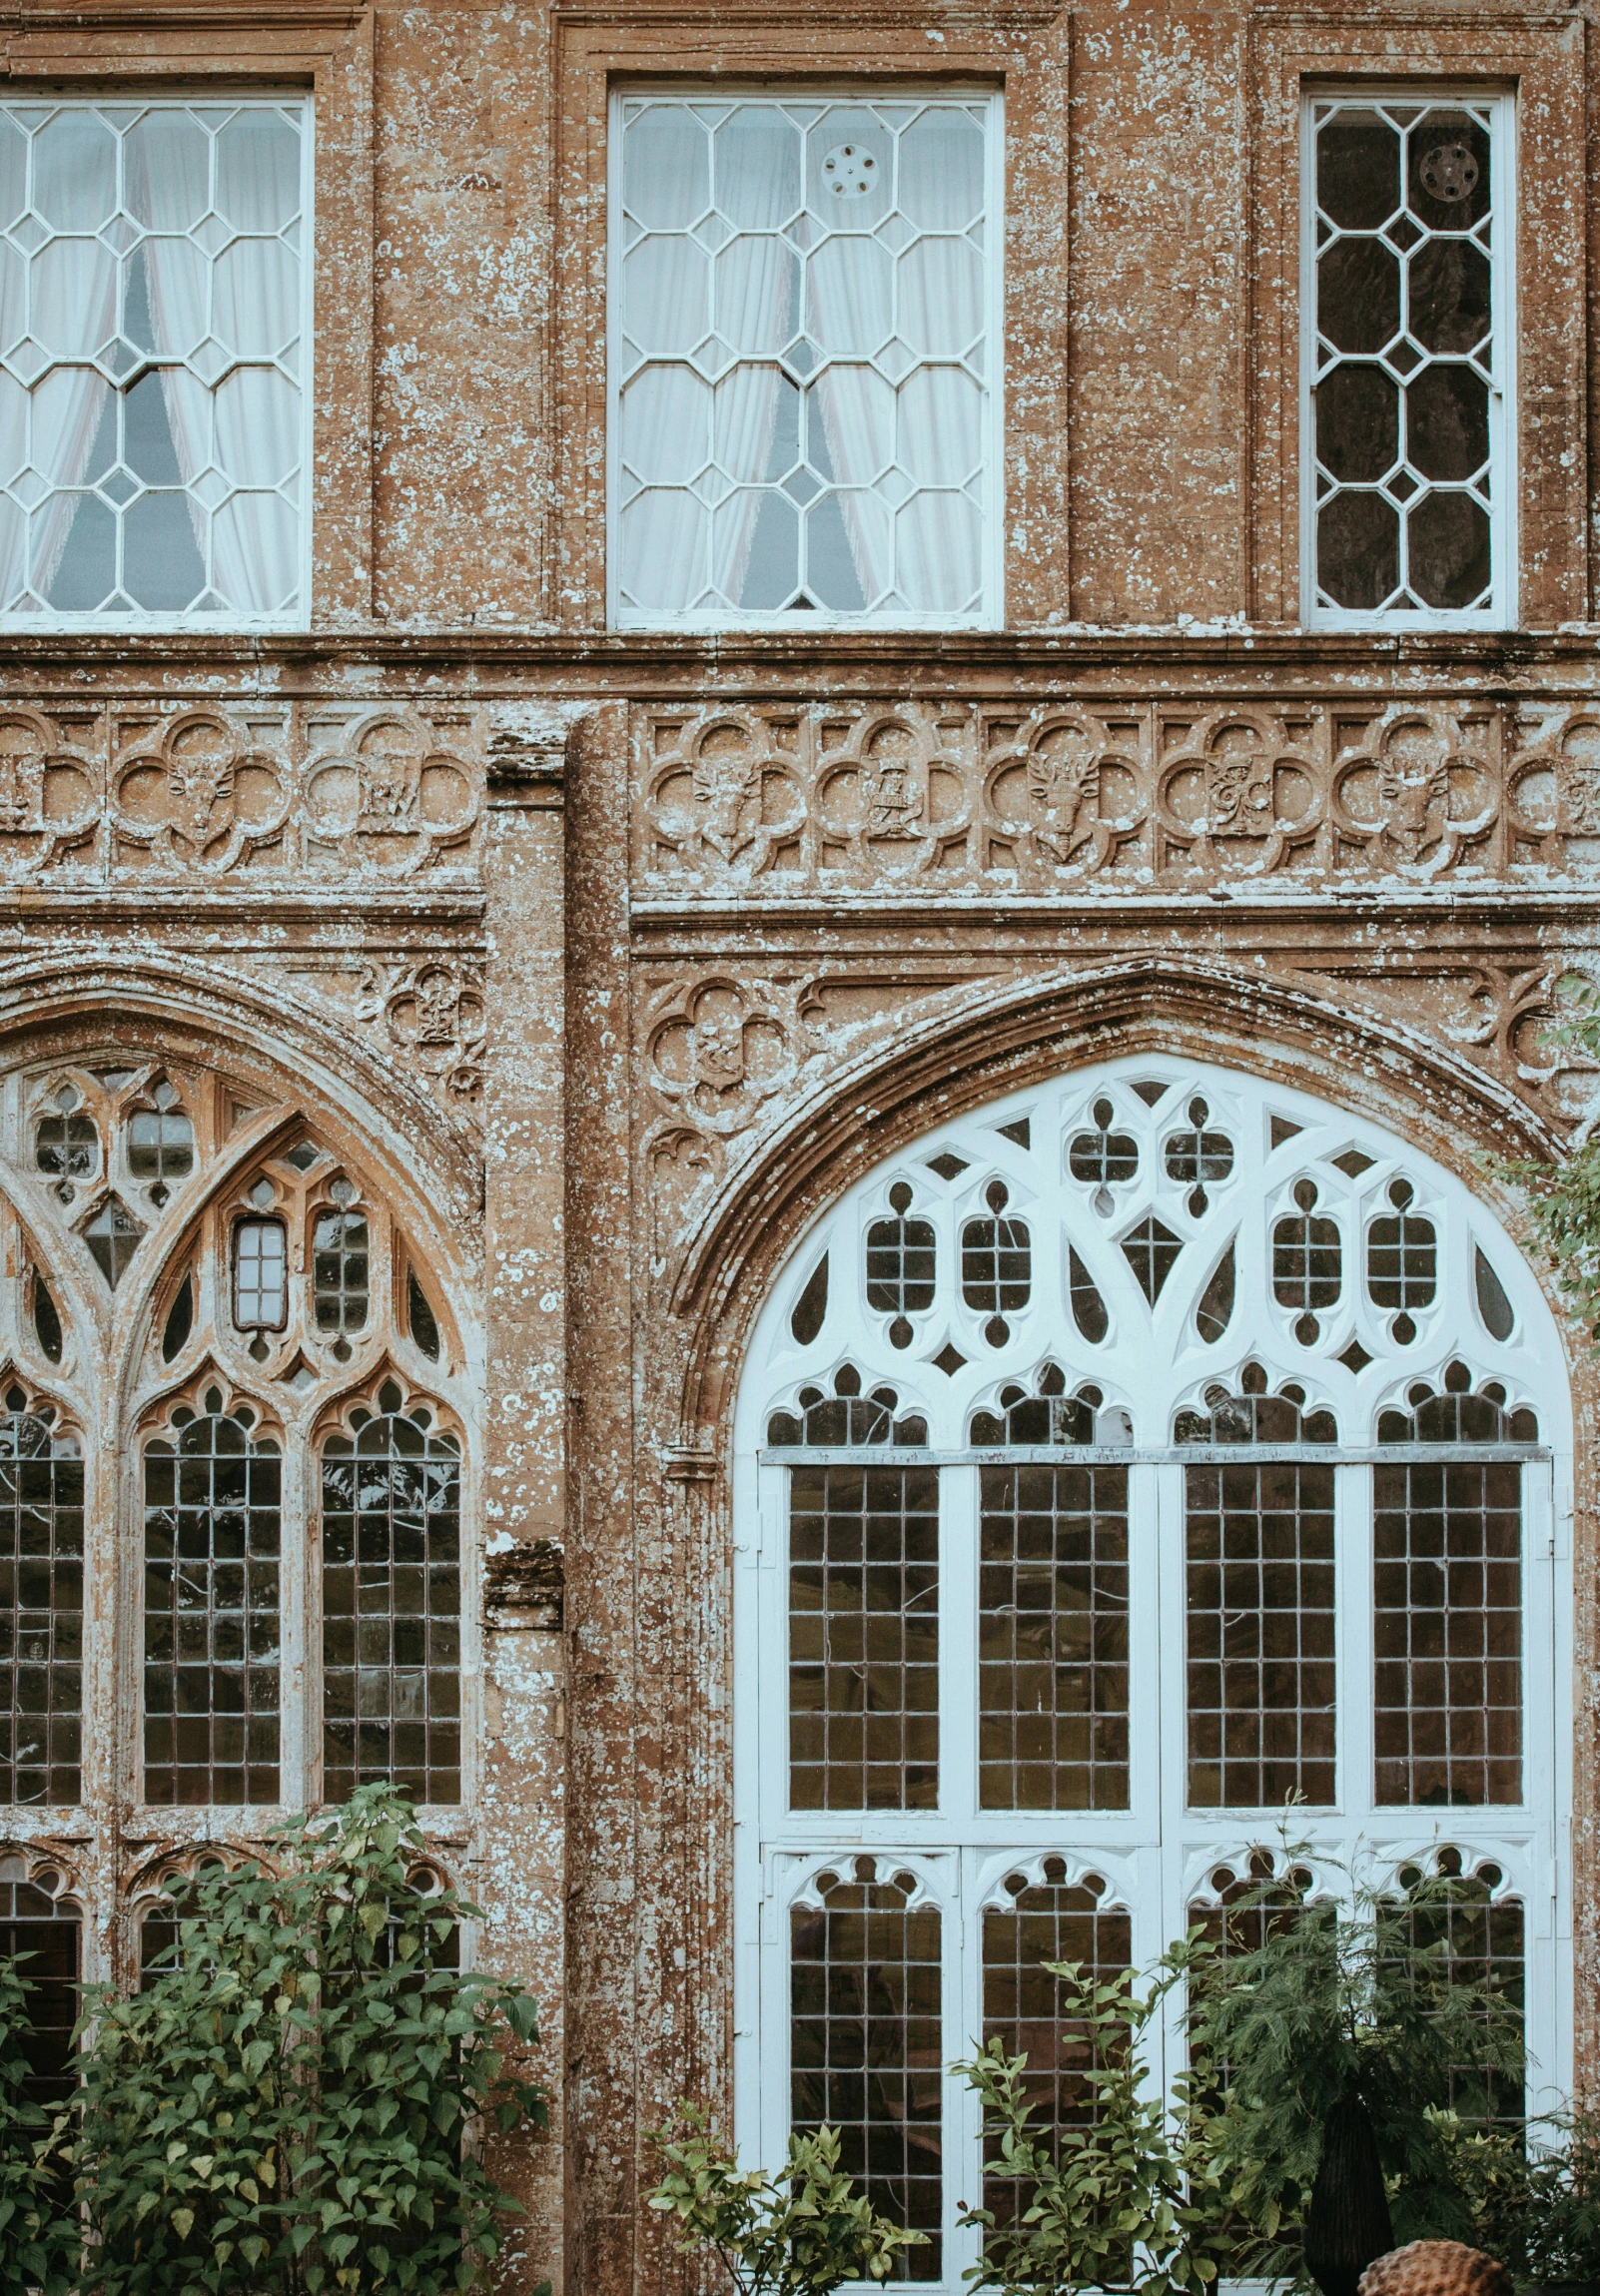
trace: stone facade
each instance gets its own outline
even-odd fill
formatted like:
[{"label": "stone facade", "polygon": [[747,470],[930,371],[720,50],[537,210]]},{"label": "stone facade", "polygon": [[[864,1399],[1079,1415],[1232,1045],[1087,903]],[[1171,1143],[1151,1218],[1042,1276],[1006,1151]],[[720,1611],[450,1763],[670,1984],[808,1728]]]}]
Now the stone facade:
[{"label": "stone facade", "polygon": [[[29,1078],[112,1051],[214,1069],[319,1130],[373,1177],[446,1294],[470,1467],[477,1788],[437,1857],[486,1908],[481,1953],[539,1991],[555,2126],[502,2165],[530,2202],[502,2284],[607,2295],[677,2284],[659,2231],[636,2207],[650,2130],[685,2092],[725,2103],[730,2034],[727,1439],[742,1346],[770,1278],[809,1218],[902,1139],[1062,1065],[1144,1047],[1191,1051],[1302,1085],[1396,1127],[1476,1186],[1482,1153],[1550,1153],[1600,1114],[1600,1081],[1544,1037],[1573,981],[1600,981],[1600,565],[1591,449],[1594,114],[1586,16],[1537,6],[1073,7],[1044,1],[514,0],[512,5],[102,0],[12,8],[0,30],[13,87],[260,81],[314,92],[318,180],[314,617],[296,636],[11,635],[0,640],[0,1017],[9,1071]],[[1004,85],[1007,98],[1007,627],[989,634],[607,635],[603,607],[605,89],[626,75],[835,73],[843,51],[884,77]],[[1296,627],[1295,222],[1297,87],[1320,73],[1515,83],[1521,104],[1520,570],[1523,629],[1505,637],[1306,635]],[[201,1811],[152,1838],[109,1759],[88,1784],[94,1839],[60,1839],[36,1809],[12,1829],[80,1877],[93,1967],[128,1967],[128,1913],[157,1871],[211,1831]],[[1594,1498],[1579,1448],[1575,1853],[1580,2063],[1594,2068]],[[119,1647],[116,1344],[78,1398],[108,1564],[90,1629],[100,1714],[128,1734],[134,1657]],[[20,1301],[32,1212],[17,1193],[9,1273]],[[1594,1429],[1594,1381],[1574,1350],[1582,1427]]]}]

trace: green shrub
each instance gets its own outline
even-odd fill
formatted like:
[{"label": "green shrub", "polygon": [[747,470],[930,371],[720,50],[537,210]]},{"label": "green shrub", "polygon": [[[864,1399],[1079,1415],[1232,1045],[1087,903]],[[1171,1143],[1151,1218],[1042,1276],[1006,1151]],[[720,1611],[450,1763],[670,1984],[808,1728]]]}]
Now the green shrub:
[{"label": "green shrub", "polygon": [[771,2179],[762,2171],[741,2171],[701,2109],[684,2103],[677,2124],[650,2136],[666,2172],[646,2197],[650,2209],[672,2214],[680,2231],[679,2252],[685,2255],[707,2247],[720,2259],[740,2296],[825,2296],[846,2280],[888,2280],[905,2248],[924,2243],[925,2235],[902,2228],[878,2214],[839,2166],[839,2132],[825,2125],[813,2135],[791,2134],[785,2166]]},{"label": "green shrub", "polygon": [[0,1958],[0,2288],[10,2291],[37,2288],[46,2296],[69,2296],[77,2242],[67,2205],[68,2181],[61,2150],[68,2116],[51,2114],[28,2097],[25,2039],[31,2029],[27,2003],[31,1988],[18,1961]]},{"label": "green shrub", "polygon": [[271,1836],[266,1861],[231,1873],[213,1867],[184,1890],[177,1940],[132,1999],[91,1987],[80,2031],[85,2048],[73,2167],[89,2236],[81,2282],[85,2296],[432,2296],[479,2287],[500,2243],[495,2219],[514,2203],[492,2182],[473,2149],[478,2128],[544,2120],[542,2091],[504,2065],[503,2035],[522,2045],[536,2040],[534,2003],[522,1988],[453,1966],[457,1923],[475,1913],[452,1892],[422,1898],[408,1880],[422,1841],[406,1800],[388,1787],[366,1787],[321,1825],[296,1819]]},{"label": "green shrub", "polygon": [[1132,1969],[1107,1982],[1093,1977],[1078,1963],[1043,1963],[1060,1982],[1059,2014],[1083,2039],[1092,2064],[1083,2074],[1086,2116],[1055,2131],[1037,2128],[1028,2092],[1026,2056],[1010,2057],[996,2038],[959,2066],[985,2106],[986,2177],[1016,2182],[1022,2204],[1005,2222],[988,2207],[967,2208],[962,2220],[983,2230],[982,2261],[965,2275],[979,2287],[1017,2296],[1077,2288],[1141,2289],[1153,2296],[1199,2295],[1231,2265],[1238,2226],[1194,2097],[1203,2084],[1203,2064],[1176,2078],[1169,2102],[1152,2083],[1144,2044],[1164,1996],[1204,1956],[1195,1940],[1170,1952],[1143,1993]]}]

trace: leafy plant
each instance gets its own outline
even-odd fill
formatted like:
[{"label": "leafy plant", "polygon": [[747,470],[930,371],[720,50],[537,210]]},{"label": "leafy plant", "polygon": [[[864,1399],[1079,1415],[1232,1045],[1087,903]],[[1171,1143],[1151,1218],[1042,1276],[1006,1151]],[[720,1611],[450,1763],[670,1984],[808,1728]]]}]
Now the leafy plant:
[{"label": "leafy plant", "polygon": [[1153,2296],[1204,2291],[1231,2263],[1236,2228],[1230,2198],[1219,2176],[1197,2099],[1207,2070],[1199,2062],[1174,2082],[1170,2104],[1150,2084],[1145,2038],[1166,1994],[1205,1956],[1197,1937],[1170,1952],[1143,1993],[1133,1969],[1102,1981],[1076,1963],[1043,1963],[1060,1982],[1060,2014],[1081,2036],[1091,2063],[1083,2073],[1086,2116],[1051,2132],[1036,2126],[1025,2055],[1012,2057],[995,2038],[957,2068],[984,2099],[987,2152],[984,2176],[1017,2184],[1022,2203],[1007,2220],[991,2207],[967,2208],[962,2218],[983,2230],[982,2260],[965,2275],[979,2287],[1018,2296],[1071,2288],[1140,2289]]},{"label": "leafy plant", "polygon": [[43,2296],[68,2296],[78,2242],[66,2201],[69,2188],[61,2151],[66,2116],[52,2115],[28,2096],[25,2037],[32,2029],[27,2000],[33,1989],[15,1959],[0,1958],[0,2286],[8,2290],[39,2289]]},{"label": "leafy plant", "polygon": [[485,2118],[504,2130],[545,2117],[542,2091],[506,2066],[502,2035],[524,2045],[536,2040],[535,2004],[523,1989],[453,1965],[458,1923],[475,1912],[452,1891],[424,1898],[410,1886],[410,1866],[423,1845],[408,1802],[389,1786],[370,1786],[320,1826],[298,1818],[271,1836],[267,1861],[230,1873],[212,1867],[185,1889],[175,1943],[131,2000],[99,1987],[88,1995],[75,2186],[91,2235],[81,2287],[97,2296],[375,2296],[378,2290],[432,2296],[479,2287],[500,2243],[496,2217],[516,2204],[492,2182],[472,2146]]},{"label": "leafy plant", "polygon": [[1452,1910],[1482,1904],[1472,1885],[1455,1876],[1420,1874],[1396,1889],[1382,1889],[1348,1874],[1340,1903],[1311,1896],[1307,1881],[1285,1909],[1282,1882],[1264,1882],[1240,1899],[1234,1914],[1256,1914],[1257,1943],[1248,1944],[1238,1931],[1191,1992],[1191,2050],[1221,2070],[1207,2131],[1219,2174],[1266,2245],[1258,2269],[1293,2272],[1304,2263],[1305,2222],[1331,2119],[1340,2112],[1368,2124],[1392,2215],[1394,2239],[1470,2236],[1470,2225],[1442,2123],[1463,2085],[1521,2076],[1524,2055],[1520,2014],[1489,1977],[1468,1979],[1450,1964],[1448,1927]]},{"label": "leafy plant", "polygon": [[666,2171],[647,2197],[649,2208],[673,2215],[681,2232],[680,2254],[709,2247],[720,2259],[740,2296],[825,2296],[846,2280],[888,2280],[905,2248],[925,2243],[925,2236],[880,2216],[840,2166],[839,2131],[825,2124],[814,2134],[792,2134],[784,2167],[775,2176],[740,2170],[701,2108],[683,2102],[676,2124],[650,2136]]},{"label": "leafy plant", "polygon": [[1440,2132],[1470,2219],[1474,2244],[1500,2259],[1521,2281],[1547,2284],[1600,2282],[1600,2114],[1582,2111],[1556,2120],[1557,2140],[1525,2145],[1520,2133],[1466,2128],[1455,2116],[1440,2116]]}]

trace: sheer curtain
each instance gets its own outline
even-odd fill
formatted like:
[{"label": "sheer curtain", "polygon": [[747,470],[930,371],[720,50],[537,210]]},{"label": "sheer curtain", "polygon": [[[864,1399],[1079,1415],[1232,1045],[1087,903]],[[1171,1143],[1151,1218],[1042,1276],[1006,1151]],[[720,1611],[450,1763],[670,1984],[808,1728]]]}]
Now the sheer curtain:
[{"label": "sheer curtain", "polygon": [[[154,352],[167,359],[191,359],[209,339],[219,347],[209,363],[213,370],[232,357],[269,359],[295,342],[300,304],[300,263],[296,252],[276,239],[237,239],[213,265],[190,238],[152,236],[133,258],[144,265]],[[161,368],[163,393],[181,477],[188,489],[215,458],[222,479],[243,487],[271,487],[292,476],[299,462],[300,389],[278,371],[236,366],[215,392],[186,366]],[[291,601],[297,586],[298,521],[290,504],[272,493],[238,492],[211,519],[209,566],[213,589],[237,611],[271,611]],[[210,206],[210,147],[186,114],[174,111],[147,118],[128,150],[129,206],[158,229],[191,224]],[[298,207],[297,153],[276,113],[241,114],[228,127],[226,183],[218,186],[230,223],[244,230],[269,231]],[[192,493],[188,504],[202,556],[208,556],[207,511]]]},{"label": "sheer curtain", "polygon": [[[59,241],[41,250],[31,263],[30,333],[34,340],[66,361],[91,355],[116,333],[118,310],[118,268],[114,257],[98,241]],[[17,454],[16,461],[29,461],[51,488],[73,488],[82,483],[112,404],[110,387],[92,367],[63,363],[55,367],[28,392],[7,393],[7,410],[19,432],[26,433],[31,403],[31,450]],[[19,520],[16,536],[17,564],[7,566],[8,600],[20,585],[23,558],[29,556],[32,588],[47,599],[57,579],[81,497],[73,493],[54,493],[33,510],[31,551],[25,545]]]}]

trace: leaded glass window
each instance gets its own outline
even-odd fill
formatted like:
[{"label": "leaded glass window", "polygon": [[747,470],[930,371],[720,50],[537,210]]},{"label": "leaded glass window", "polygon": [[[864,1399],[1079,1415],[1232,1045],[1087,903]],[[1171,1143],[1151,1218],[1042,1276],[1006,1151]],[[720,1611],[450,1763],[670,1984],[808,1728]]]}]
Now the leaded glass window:
[{"label": "leaded glass window", "polygon": [[1498,95],[1450,95],[1421,86],[1404,92],[1313,95],[1306,106],[1303,453],[1308,617],[1312,625],[1500,626],[1515,617],[1512,570],[1514,425],[1507,396],[1512,347],[1512,99]]},{"label": "leaded glass window", "polygon": [[0,1802],[71,1805],[81,1802],[84,1560],[84,1463],[78,1449],[43,1416],[12,1408],[0,1421]]},{"label": "leaded glass window", "polygon": [[274,1437],[255,1435],[256,1412],[246,1404],[225,1415],[220,1391],[212,1390],[204,1413],[147,1445],[145,1456],[144,1593],[144,1798],[151,1804],[276,1804],[280,1797],[282,1494],[280,1445]]},{"label": "leaded glass window", "polygon": [[867,87],[844,93],[627,92],[615,100],[611,239],[614,324],[610,452],[613,618],[623,627],[863,620],[951,627],[996,619],[1000,475],[997,430],[1000,98],[923,90],[901,96]]},{"label": "leaded glass window", "polygon": [[323,1797],[341,1801],[360,1784],[392,1780],[419,1802],[451,1804],[460,1800],[460,1459],[455,1439],[436,1431],[426,1407],[402,1415],[398,1390],[387,1388],[379,1399],[392,1405],[381,1415],[353,1414],[353,1433],[328,1436],[322,1455]]},{"label": "leaded glass window", "polygon": [[13,100],[0,109],[0,275],[8,317],[0,361],[0,613],[17,622],[71,618],[124,625],[185,619],[222,624],[296,618],[303,605],[306,419],[309,353],[309,120],[304,102],[234,97],[201,105],[169,99],[115,104],[91,98]]},{"label": "leaded glass window", "polygon": [[[1381,1895],[1413,1861],[1449,1855],[1484,1888],[1451,1908],[1450,1951],[1512,1973],[1524,1999],[1535,2085],[1568,2077],[1554,1952],[1518,1944],[1568,1891],[1555,1765],[1565,1681],[1555,1524],[1572,1442],[1562,1354],[1541,1289],[1511,1237],[1464,1183],[1397,1135],[1292,1089],[1205,1064],[1150,1055],[1074,1070],[909,1142],[799,1236],[749,1346],[737,1428],[734,1654],[739,2126],[752,2158],[779,2159],[792,2116],[814,2123],[832,2094],[881,2172],[881,2205],[939,2233],[940,2251],[907,2267],[954,2296],[978,2249],[956,2206],[978,2190],[976,2112],[947,2072],[936,2124],[932,2066],[968,2055],[980,2021],[1035,2058],[1029,2079],[1059,2128],[1084,2106],[1082,2047],[1062,2025],[1040,1958],[1151,1962],[1193,1915],[1210,1929],[1264,1875],[1277,1916],[1361,1867]],[[939,2040],[906,2024],[906,1922],[938,1913]],[[1468,2113],[1515,2114],[1467,2065],[1459,2092]],[[1025,1210],[1028,1282],[1000,1264]],[[1168,2073],[1182,2060],[1178,2004],[1163,2010]],[[1306,1865],[1279,1874],[1285,1807]]]}]

